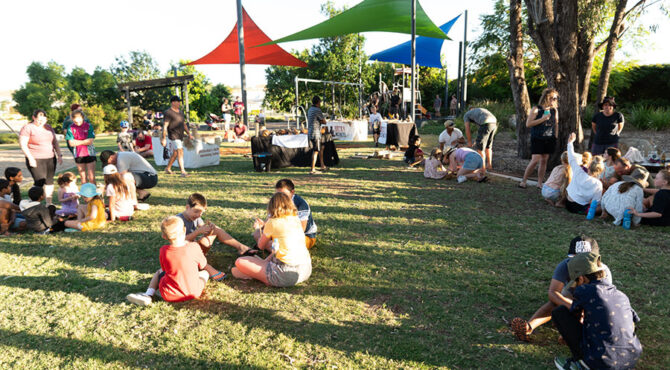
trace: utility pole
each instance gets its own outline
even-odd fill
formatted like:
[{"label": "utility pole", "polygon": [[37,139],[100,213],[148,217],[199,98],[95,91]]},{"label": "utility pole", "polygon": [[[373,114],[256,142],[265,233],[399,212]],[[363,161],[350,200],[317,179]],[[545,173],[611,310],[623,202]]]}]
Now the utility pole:
[{"label": "utility pole", "polygon": [[458,65],[457,84],[456,88],[457,106],[457,114],[460,114],[461,108],[461,87],[462,57],[462,49],[463,47],[462,42],[459,42],[459,50]]},{"label": "utility pole", "polygon": [[415,93],[416,85],[415,87],[416,81],[416,29],[416,0],[412,0],[411,5],[411,85],[411,110],[410,108],[411,116],[411,122],[415,122],[415,117],[416,91]]},{"label": "utility pole", "polygon": [[[241,0],[237,0],[237,25],[238,37],[239,53],[239,57],[241,80],[241,89],[242,101],[244,105],[243,114],[243,119],[244,125],[248,127],[248,109],[246,89],[245,57],[244,37],[243,18],[243,10]],[[257,124],[255,130],[257,136],[259,135],[258,128]]]}]

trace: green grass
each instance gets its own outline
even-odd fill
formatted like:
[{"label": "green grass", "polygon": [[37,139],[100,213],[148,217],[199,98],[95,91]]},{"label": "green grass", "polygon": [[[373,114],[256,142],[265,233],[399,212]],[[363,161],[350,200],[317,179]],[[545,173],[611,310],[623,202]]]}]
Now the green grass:
[{"label": "green grass", "polygon": [[[565,257],[570,239],[580,232],[596,237],[617,286],[627,294],[642,320],[637,328],[645,350],[638,368],[662,368],[670,365],[670,294],[667,282],[670,244],[667,229],[643,228],[631,231],[548,207],[535,189],[519,190],[514,183],[495,179],[489,184],[426,181],[418,171],[406,171],[399,161],[347,159],[356,152],[372,152],[373,148],[340,149],[341,165],[327,173],[311,177],[304,168],[290,168],[270,173],[254,173],[250,158],[226,156],[220,166],[193,170],[187,179],[162,174],[150,200],[151,210],[138,213],[131,223],[115,223],[97,232],[48,235],[27,234],[0,241],[0,368],[221,368],[234,367],[261,368],[315,367],[322,368],[551,368],[553,357],[570,352],[556,341],[558,333],[548,325],[538,330],[531,345],[516,341],[504,322],[516,316],[528,317],[547,299],[546,292],[554,266]],[[127,293],[144,291],[158,264],[160,219],[182,211],[186,196],[195,190],[207,196],[210,205],[204,218],[218,224],[244,243],[251,243],[251,219],[262,216],[276,180],[288,176],[296,182],[298,193],[310,203],[319,231],[317,246],[312,251],[313,275],[305,284],[283,290],[234,279],[207,285],[205,296],[196,301],[174,304],[159,302],[143,309],[124,300]],[[217,243],[207,258],[217,268],[228,270],[234,263],[235,251]],[[96,142],[99,151],[113,142],[106,138]]]}]

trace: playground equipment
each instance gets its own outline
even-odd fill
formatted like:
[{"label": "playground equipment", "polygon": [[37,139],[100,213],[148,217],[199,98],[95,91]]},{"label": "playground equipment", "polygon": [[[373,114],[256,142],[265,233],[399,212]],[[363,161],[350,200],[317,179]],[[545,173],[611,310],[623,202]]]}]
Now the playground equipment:
[{"label": "playground equipment", "polygon": [[[322,101],[326,103],[326,88],[329,84],[331,88],[331,109],[330,113],[331,117],[335,117],[338,111],[342,117],[342,106],[347,99],[343,99],[343,95],[346,95],[346,91],[339,94],[339,99],[336,99],[336,86],[345,87],[356,87],[358,95],[357,99],[358,103],[358,115],[359,119],[362,118],[362,98],[363,84],[361,83],[342,82],[300,78],[295,76],[295,86],[296,102],[295,107],[300,107],[305,112],[311,103],[311,100],[304,105],[301,105],[299,99],[299,83],[304,81],[306,89],[308,83],[324,84],[324,87]],[[292,114],[295,115],[292,108]],[[305,122],[307,121],[305,113]],[[301,128],[299,124],[297,128]]]}]

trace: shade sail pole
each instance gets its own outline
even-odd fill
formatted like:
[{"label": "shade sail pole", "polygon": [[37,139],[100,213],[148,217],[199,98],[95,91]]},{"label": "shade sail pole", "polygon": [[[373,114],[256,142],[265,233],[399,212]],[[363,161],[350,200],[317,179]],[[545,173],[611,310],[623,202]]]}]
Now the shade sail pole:
[{"label": "shade sail pole", "polygon": [[[248,109],[246,89],[245,57],[244,37],[243,18],[243,10],[241,0],[237,0],[237,25],[238,37],[239,55],[239,59],[241,78],[241,89],[242,101],[244,105],[243,114],[243,121],[246,127],[248,127]],[[256,134],[258,137],[258,127],[256,127]]]},{"label": "shade sail pole", "polygon": [[465,10],[464,23],[464,29],[463,52],[463,86],[462,90],[463,94],[462,103],[464,111],[467,109],[467,59],[466,55],[467,49],[467,34],[468,14],[468,10]]},{"label": "shade sail pole", "polygon": [[416,94],[415,90],[416,76],[415,77],[416,71],[416,30],[416,0],[412,0],[411,3],[411,110],[410,108],[411,116],[411,122],[415,122],[415,114]]}]

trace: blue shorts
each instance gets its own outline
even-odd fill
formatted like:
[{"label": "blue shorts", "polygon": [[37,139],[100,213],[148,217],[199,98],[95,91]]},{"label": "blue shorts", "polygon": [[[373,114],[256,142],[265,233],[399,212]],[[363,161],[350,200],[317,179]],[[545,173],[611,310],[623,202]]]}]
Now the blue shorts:
[{"label": "blue shorts", "polygon": [[16,214],[15,217],[15,219],[12,225],[11,226],[12,229],[19,229],[20,223],[26,221],[26,217],[21,214]]},{"label": "blue shorts", "polygon": [[545,184],[544,183],[541,191],[542,195],[545,199],[548,199],[555,202],[559,199],[560,195],[560,190],[554,189],[550,187]]},{"label": "blue shorts", "polygon": [[477,153],[470,153],[465,156],[464,161],[462,168],[466,170],[471,170],[473,171],[479,169],[483,167],[483,160],[481,156]]}]

